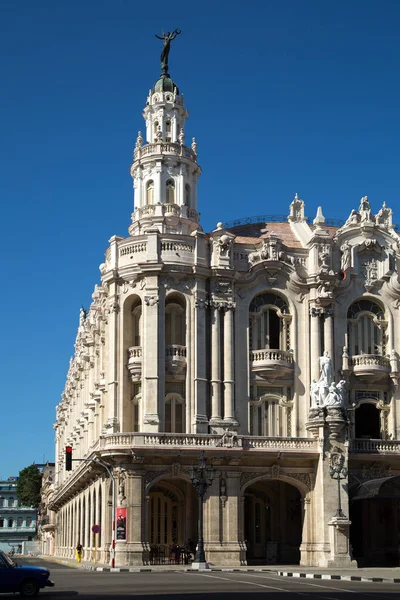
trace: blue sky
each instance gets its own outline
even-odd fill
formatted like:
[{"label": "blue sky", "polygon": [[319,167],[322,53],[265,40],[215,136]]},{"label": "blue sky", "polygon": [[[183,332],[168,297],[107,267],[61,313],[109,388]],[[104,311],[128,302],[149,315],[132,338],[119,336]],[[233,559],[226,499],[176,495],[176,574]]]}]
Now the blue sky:
[{"label": "blue sky", "polygon": [[269,0],[181,2],[136,2],[132,0],[71,0],[67,2],[19,0],[2,0],[0,4],[0,171],[2,263],[2,292],[0,296],[1,453],[0,477],[12,476],[29,463],[54,459],[52,424],[63,387],[76,333],[80,305],[88,306],[110,236],[126,235],[134,202],[129,167],[137,132],[144,129],[141,115],[149,88],[158,77],[161,43],[153,35],[179,27],[183,33],[171,45],[170,72],[184,94],[190,115],[185,134],[196,137],[202,173],[199,190],[199,204],[204,230],[213,229],[217,222],[258,214],[286,214],[295,191],[306,201],[306,214],[313,219],[320,204],[326,217],[345,219],[363,195],[368,195],[374,212],[385,202],[395,210],[394,220],[400,221],[398,173],[400,154],[399,91],[399,53],[400,3],[396,0],[375,1],[367,0]]}]

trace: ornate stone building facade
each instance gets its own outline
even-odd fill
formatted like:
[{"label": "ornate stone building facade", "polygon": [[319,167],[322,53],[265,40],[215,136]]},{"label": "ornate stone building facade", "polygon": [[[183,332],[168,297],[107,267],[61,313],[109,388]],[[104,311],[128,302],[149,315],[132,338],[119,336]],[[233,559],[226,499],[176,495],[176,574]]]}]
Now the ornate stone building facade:
[{"label": "ornate stone building facade", "polygon": [[[219,566],[274,562],[322,566],[360,564],[395,564],[398,560],[400,513],[395,489],[400,468],[400,424],[398,378],[400,283],[400,238],[392,222],[392,211],[385,205],[374,215],[366,197],[343,224],[328,224],[320,209],[311,225],[305,216],[305,204],[296,194],[284,219],[251,218],[204,233],[199,220],[197,186],[200,171],[195,138],[186,146],[184,98],[163,65],[163,73],[150,91],[144,111],[145,139],[138,133],[131,170],[134,183],[134,210],[128,238],[112,236],[88,312],[81,311],[75,349],[56,418],[56,482],[49,507],[56,512],[55,555],[72,557],[77,540],[84,545],[84,560],[94,560],[93,523],[102,526],[96,539],[97,559],[108,563],[115,555],[116,565],[140,565],[197,536],[198,501],[189,473],[201,452],[215,473],[204,500],[204,537],[207,560]],[[64,446],[73,446],[73,471],[64,471]],[[113,510],[123,520],[113,544]]]}]

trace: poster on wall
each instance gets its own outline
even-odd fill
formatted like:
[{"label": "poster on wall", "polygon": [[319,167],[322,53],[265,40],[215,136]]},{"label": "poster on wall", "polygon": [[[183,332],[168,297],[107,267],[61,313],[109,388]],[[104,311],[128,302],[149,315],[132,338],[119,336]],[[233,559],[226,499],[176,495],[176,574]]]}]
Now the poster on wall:
[{"label": "poster on wall", "polygon": [[116,540],[126,540],[126,527],[127,509],[122,507],[116,507]]}]

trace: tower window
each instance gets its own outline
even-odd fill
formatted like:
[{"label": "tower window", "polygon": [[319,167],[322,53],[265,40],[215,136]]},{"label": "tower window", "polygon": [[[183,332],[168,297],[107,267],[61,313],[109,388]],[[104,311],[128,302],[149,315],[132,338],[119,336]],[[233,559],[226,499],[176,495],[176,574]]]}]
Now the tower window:
[{"label": "tower window", "polygon": [[168,120],[166,123],[166,131],[167,133],[171,133],[171,121]]},{"label": "tower window", "polygon": [[158,141],[157,140],[157,134],[159,125],[158,121],[155,121],[154,124],[154,142]]},{"label": "tower window", "polygon": [[166,203],[169,204],[174,204],[175,202],[175,183],[173,179],[168,179],[166,183]]},{"label": "tower window", "polygon": [[185,186],[185,205],[189,207],[190,205],[191,195],[191,191],[190,186],[191,185],[187,184]]},{"label": "tower window", "polygon": [[147,182],[146,189],[146,204],[149,205],[153,205],[154,203],[154,182],[151,180]]}]

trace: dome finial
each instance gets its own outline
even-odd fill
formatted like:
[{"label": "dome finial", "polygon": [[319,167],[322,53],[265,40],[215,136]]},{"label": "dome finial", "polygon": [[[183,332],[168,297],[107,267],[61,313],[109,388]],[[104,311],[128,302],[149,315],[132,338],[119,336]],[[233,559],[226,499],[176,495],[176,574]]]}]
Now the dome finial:
[{"label": "dome finial", "polygon": [[176,36],[181,33],[181,29],[176,29],[172,32],[162,32],[162,36],[155,35],[158,39],[163,40],[164,45],[161,54],[160,58],[161,62],[161,67],[162,75],[168,76],[168,60],[170,49],[170,44],[172,40],[176,38]]}]

